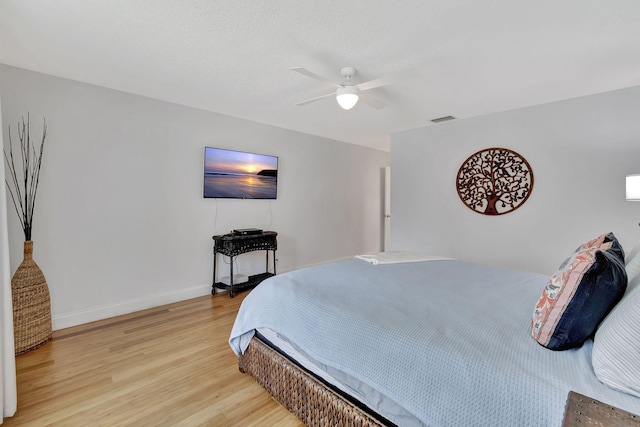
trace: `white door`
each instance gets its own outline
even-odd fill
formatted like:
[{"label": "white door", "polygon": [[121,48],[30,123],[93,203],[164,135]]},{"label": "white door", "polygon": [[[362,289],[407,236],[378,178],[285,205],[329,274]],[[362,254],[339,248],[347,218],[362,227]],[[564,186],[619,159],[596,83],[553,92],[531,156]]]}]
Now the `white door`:
[{"label": "white door", "polygon": [[385,167],[384,182],[384,216],[383,220],[384,236],[384,246],[383,250],[388,252],[391,248],[390,247],[390,191],[391,190],[390,183],[390,166]]}]

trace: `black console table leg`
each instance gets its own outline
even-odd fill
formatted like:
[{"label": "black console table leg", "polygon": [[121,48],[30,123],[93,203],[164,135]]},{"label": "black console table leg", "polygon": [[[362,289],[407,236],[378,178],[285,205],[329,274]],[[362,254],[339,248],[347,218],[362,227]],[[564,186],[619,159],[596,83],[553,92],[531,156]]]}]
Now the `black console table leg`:
[{"label": "black console table leg", "polygon": [[233,287],[233,285],[234,279],[233,281],[234,276],[233,267],[233,256],[230,256],[230,275],[229,282],[230,284],[229,297],[232,298],[236,295],[235,294]]},{"label": "black console table leg", "polygon": [[213,272],[212,287],[211,294],[214,295],[215,295],[216,291],[215,282],[216,284],[216,277],[217,261],[216,263],[217,258],[217,254],[214,248],[213,257]]}]

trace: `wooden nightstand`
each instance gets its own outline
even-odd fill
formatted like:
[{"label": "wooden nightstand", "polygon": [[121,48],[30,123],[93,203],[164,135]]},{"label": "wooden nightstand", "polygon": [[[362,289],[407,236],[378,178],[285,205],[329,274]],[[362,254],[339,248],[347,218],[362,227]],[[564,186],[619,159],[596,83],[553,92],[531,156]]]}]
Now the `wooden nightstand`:
[{"label": "wooden nightstand", "polygon": [[640,427],[640,416],[628,412],[572,391],[568,394],[564,420],[562,426],[565,427],[585,427],[589,426],[600,427]]}]

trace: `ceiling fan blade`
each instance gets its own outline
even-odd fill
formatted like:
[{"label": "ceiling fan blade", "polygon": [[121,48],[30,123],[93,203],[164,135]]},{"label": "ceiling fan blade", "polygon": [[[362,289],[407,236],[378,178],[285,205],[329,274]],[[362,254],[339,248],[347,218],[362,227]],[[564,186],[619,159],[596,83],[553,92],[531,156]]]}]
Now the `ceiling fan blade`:
[{"label": "ceiling fan blade", "polygon": [[364,91],[384,86],[401,84],[405,84],[412,80],[425,79],[422,75],[413,70],[405,70],[401,72],[402,78],[396,77],[387,76],[383,78],[376,79],[364,82],[356,85],[359,91]]},{"label": "ceiling fan blade", "polygon": [[339,85],[335,82],[318,75],[301,67],[293,67],[289,69],[296,72],[297,72],[306,76],[329,84],[333,86],[337,86]]},{"label": "ceiling fan blade", "polygon": [[380,109],[385,107],[389,105],[382,101],[367,94],[363,94],[361,93],[359,97],[362,101],[363,102],[376,109]]},{"label": "ceiling fan blade", "polygon": [[328,97],[335,96],[335,92],[334,92],[327,94],[314,98],[299,102],[294,105],[298,106],[303,106],[310,103],[323,99]]},{"label": "ceiling fan blade", "polygon": [[372,80],[369,81],[357,84],[356,87],[361,91],[365,91],[371,89],[372,89],[383,86],[389,84],[388,80],[383,78]]}]

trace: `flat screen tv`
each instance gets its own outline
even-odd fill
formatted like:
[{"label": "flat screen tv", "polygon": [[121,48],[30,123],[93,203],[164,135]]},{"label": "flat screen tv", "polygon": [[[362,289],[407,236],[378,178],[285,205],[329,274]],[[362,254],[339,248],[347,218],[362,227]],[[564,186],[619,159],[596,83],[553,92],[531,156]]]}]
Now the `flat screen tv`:
[{"label": "flat screen tv", "polygon": [[277,199],[278,157],[210,147],[205,147],[204,174],[204,198],[260,199]]}]

